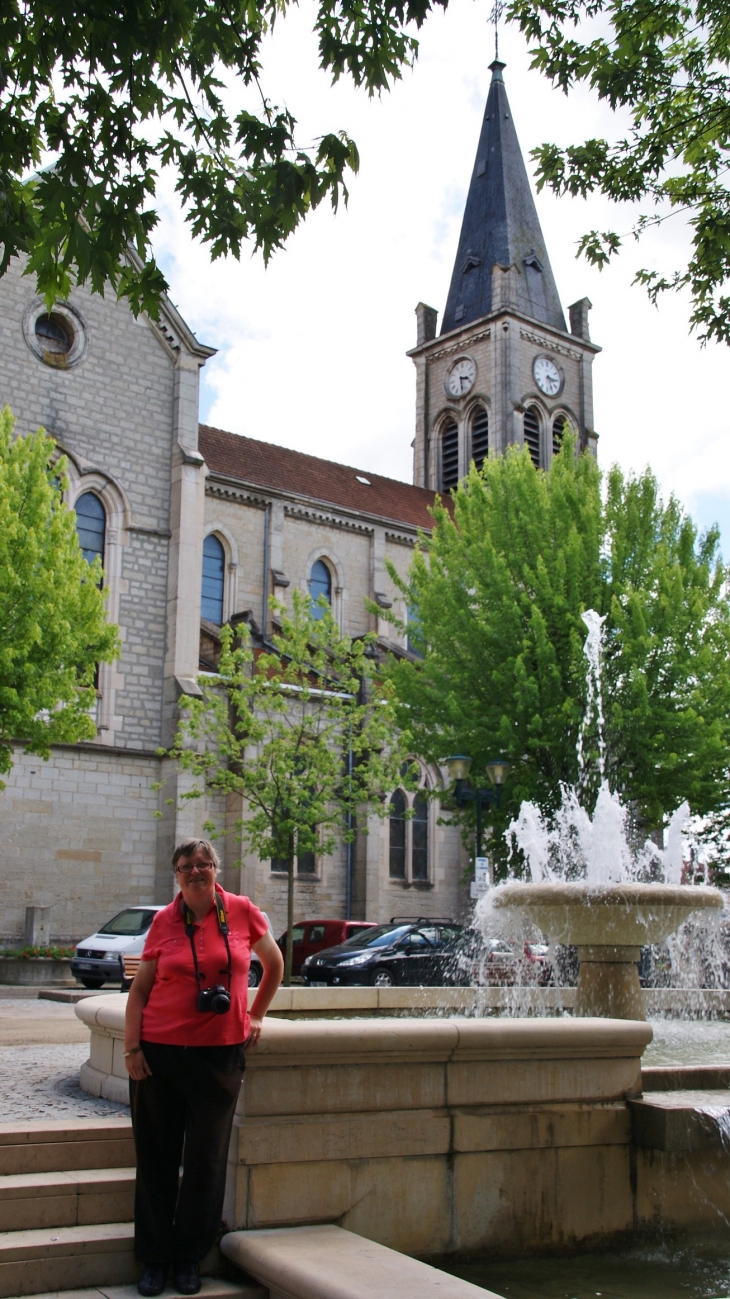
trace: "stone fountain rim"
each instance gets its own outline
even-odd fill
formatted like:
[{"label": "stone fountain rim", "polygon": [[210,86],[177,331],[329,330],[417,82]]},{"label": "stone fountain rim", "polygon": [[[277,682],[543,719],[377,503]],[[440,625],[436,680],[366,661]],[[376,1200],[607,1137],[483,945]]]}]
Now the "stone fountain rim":
[{"label": "stone fountain rim", "polygon": [[724,907],[724,900],[721,891],[711,886],[677,885],[666,885],[630,882],[618,884],[589,884],[584,881],[530,883],[514,882],[498,886],[493,895],[492,902],[495,907],[573,905],[590,900],[591,905],[648,905],[683,908],[689,910]]}]

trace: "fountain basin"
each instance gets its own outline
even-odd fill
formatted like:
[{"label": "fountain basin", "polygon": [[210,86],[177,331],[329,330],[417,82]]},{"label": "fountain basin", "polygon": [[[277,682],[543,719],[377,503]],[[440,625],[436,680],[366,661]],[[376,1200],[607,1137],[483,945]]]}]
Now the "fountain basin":
[{"label": "fountain basin", "polygon": [[722,894],[715,888],[632,883],[597,885],[577,882],[505,885],[496,890],[492,900],[495,909],[519,910],[554,942],[577,946],[580,966],[576,1003],[576,1014],[612,1018],[647,1019],[637,969],[641,945],[660,943],[683,924],[694,911],[723,908]]}]

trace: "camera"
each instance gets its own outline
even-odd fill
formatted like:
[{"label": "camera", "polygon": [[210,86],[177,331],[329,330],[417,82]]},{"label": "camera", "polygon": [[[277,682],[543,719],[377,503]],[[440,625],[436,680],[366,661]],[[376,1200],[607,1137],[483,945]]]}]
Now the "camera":
[{"label": "camera", "polygon": [[204,1013],[213,1013],[221,1015],[226,1013],[230,1010],[231,1002],[230,994],[223,985],[218,984],[213,987],[205,989],[199,991],[197,999],[197,1010]]}]

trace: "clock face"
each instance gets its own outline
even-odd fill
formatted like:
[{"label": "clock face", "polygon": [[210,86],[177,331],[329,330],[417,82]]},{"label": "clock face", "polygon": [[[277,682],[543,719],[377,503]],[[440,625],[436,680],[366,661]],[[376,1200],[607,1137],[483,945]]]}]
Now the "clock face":
[{"label": "clock face", "polygon": [[562,378],[559,370],[555,363],[547,356],[539,356],[533,362],[533,375],[538,386],[543,393],[549,396],[556,396],[562,385]]},{"label": "clock face", "polygon": [[476,364],[472,357],[462,357],[455,361],[447,373],[445,384],[445,388],[448,395],[457,398],[465,396],[471,389],[476,377]]}]

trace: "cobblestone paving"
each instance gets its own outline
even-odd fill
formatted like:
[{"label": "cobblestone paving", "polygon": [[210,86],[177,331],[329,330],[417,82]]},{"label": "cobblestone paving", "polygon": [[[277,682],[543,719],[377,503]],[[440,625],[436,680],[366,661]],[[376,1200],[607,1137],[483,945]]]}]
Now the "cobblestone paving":
[{"label": "cobblestone paving", "polygon": [[0,1122],[114,1116],[129,1117],[129,1108],[118,1103],[92,1097],[81,1090],[78,1081],[80,1067],[88,1057],[88,1043],[0,1047]]}]

